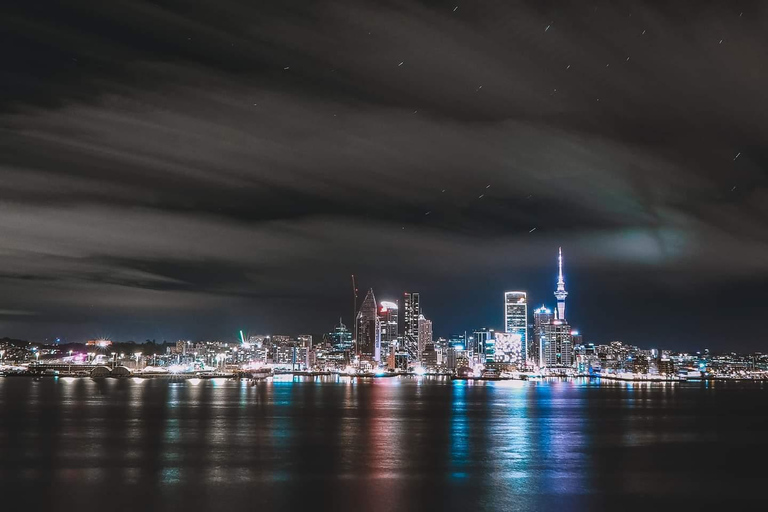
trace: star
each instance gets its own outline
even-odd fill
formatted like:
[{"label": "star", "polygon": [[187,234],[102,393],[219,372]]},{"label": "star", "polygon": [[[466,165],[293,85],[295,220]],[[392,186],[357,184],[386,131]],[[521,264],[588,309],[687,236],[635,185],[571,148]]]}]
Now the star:
[{"label": "star", "polygon": [[291,67],[287,66],[282,69],[286,70],[289,70],[290,68]]},{"label": "star", "polygon": [[547,32],[551,26],[551,23],[550,25],[547,25],[546,29],[545,27],[545,32]]},{"label": "star", "polygon": [[458,8],[458,6],[455,6],[453,10],[453,12],[456,12]]},{"label": "star", "polygon": [[529,233],[531,233],[537,229],[535,226],[534,229],[533,227],[530,231],[529,229]]},{"label": "star", "polygon": [[404,63],[404,61],[401,61],[398,65],[398,67],[402,66]]},{"label": "star", "polygon": [[734,158],[733,160],[735,161],[741,154],[741,152],[738,152],[738,153]]}]

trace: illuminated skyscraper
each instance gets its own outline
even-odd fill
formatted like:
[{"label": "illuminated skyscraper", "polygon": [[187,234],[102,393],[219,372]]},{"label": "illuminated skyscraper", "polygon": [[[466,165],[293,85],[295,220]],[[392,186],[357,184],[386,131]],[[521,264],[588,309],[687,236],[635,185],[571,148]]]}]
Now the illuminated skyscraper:
[{"label": "illuminated skyscraper", "polygon": [[352,334],[343,323],[341,318],[339,318],[339,324],[335,327],[334,331],[323,336],[324,342],[330,344],[333,350],[338,352],[347,351],[351,351],[353,347],[353,338]]},{"label": "illuminated skyscraper", "polygon": [[473,332],[471,348],[477,361],[484,361],[484,358],[486,346],[489,339],[495,339],[494,329],[483,328]]},{"label": "illuminated skyscraper", "polygon": [[513,367],[516,369],[520,369],[525,365],[524,352],[521,336],[519,332],[511,333],[496,333],[493,345],[493,354],[491,358],[486,355],[486,363],[495,363],[502,364],[507,367]]},{"label": "illuminated skyscraper", "polygon": [[418,352],[420,356],[423,353],[427,345],[433,343],[433,338],[432,321],[425,318],[424,315],[419,315],[418,322]]},{"label": "illuminated skyscraper", "polygon": [[373,361],[380,362],[381,335],[381,328],[379,318],[377,312],[377,303],[372,289],[369,289],[357,315],[357,355],[362,360]]},{"label": "illuminated skyscraper", "polygon": [[565,301],[568,293],[565,289],[565,285],[563,271],[563,264],[562,249],[559,247],[558,266],[559,271],[556,291],[554,293],[557,300],[557,319],[564,321],[566,320],[565,311]]},{"label": "illuminated skyscraper", "polygon": [[509,334],[519,334],[522,346],[522,357],[524,362],[526,359],[526,350],[528,341],[527,298],[526,292],[518,291],[505,292],[504,298],[505,302],[504,314],[505,312],[505,332]]},{"label": "illuminated skyscraper", "polygon": [[541,366],[541,346],[542,326],[550,324],[554,319],[553,311],[543,305],[535,310],[533,316],[534,320],[532,338],[529,344],[528,357],[529,362],[533,367],[537,367]]},{"label": "illuminated skyscraper", "polygon": [[566,322],[559,320],[553,320],[551,323],[543,324],[540,331],[541,355],[540,367],[545,368],[552,369],[559,368],[570,368],[573,364],[573,347],[571,327]]},{"label": "illuminated skyscraper", "polygon": [[396,343],[398,336],[398,304],[390,301],[382,301],[379,306],[379,316],[381,328],[381,350],[382,358],[389,353],[390,346]]},{"label": "illuminated skyscraper", "polygon": [[419,317],[421,313],[419,292],[407,292],[404,294],[403,309],[404,327],[403,331],[404,337],[404,350],[408,353],[412,360],[418,360],[421,354],[418,343],[419,337]]}]

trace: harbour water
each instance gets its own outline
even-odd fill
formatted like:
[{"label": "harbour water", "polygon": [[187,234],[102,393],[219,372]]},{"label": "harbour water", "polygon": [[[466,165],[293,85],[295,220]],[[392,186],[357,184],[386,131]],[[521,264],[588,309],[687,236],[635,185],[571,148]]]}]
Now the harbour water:
[{"label": "harbour water", "polygon": [[578,380],[473,382],[423,378],[355,379],[330,377],[300,378],[283,377],[254,384],[221,379],[169,382],[162,379],[0,378],[0,500],[32,510],[337,510],[341,511],[416,510],[682,510],[765,506],[765,485],[768,480],[768,383],[633,383]]}]

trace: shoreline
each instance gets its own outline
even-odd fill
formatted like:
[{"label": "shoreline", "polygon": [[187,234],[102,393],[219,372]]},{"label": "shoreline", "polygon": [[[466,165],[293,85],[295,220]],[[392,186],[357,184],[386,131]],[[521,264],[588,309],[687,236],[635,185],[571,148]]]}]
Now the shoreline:
[{"label": "shoreline", "polygon": [[60,372],[56,374],[50,374],[31,372],[18,372],[0,373],[0,377],[17,378],[31,378],[35,379],[48,378],[89,379],[97,380],[110,379],[159,379],[185,381],[195,379],[204,380],[219,379],[253,381],[260,381],[290,377],[291,378],[313,379],[317,377],[332,377],[369,380],[389,379],[403,377],[411,379],[423,377],[429,379],[464,381],[510,381],[529,382],[552,381],[556,380],[565,381],[581,379],[586,379],[598,382],[602,380],[614,382],[647,383],[726,382],[753,382],[757,383],[768,382],[768,378],[723,377],[687,378],[645,378],[641,376],[633,377],[614,375],[583,375],[565,376],[559,375],[530,378],[455,376],[440,374],[431,374],[417,375],[413,374],[379,375],[357,375],[339,374],[331,372],[293,372],[277,373],[273,375],[257,377],[245,377],[237,374],[221,373],[194,374],[184,373],[167,374],[163,373],[112,375],[95,376],[86,375],[81,372]]}]

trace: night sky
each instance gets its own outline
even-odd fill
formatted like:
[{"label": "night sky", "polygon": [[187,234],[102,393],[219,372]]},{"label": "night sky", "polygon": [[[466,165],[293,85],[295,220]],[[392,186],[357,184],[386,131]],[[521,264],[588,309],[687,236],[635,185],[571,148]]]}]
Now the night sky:
[{"label": "night sky", "polygon": [[398,300],[404,290],[420,291],[423,310],[439,336],[483,326],[501,328],[504,290],[527,289],[532,306],[554,303],[557,247],[565,253],[568,319],[593,343],[619,340],[649,348],[768,350],[759,322],[767,309],[768,272],[768,3],[759,1],[475,1],[471,2],[211,1],[70,0],[66,2],[5,2],[0,10],[0,43],[3,49],[0,86],[0,335],[40,341],[58,336],[74,342],[104,335],[116,340],[235,339],[235,333],[322,333],[352,315],[351,274],[357,274],[361,296],[372,286],[379,300]]}]

